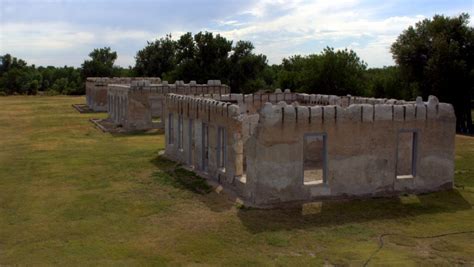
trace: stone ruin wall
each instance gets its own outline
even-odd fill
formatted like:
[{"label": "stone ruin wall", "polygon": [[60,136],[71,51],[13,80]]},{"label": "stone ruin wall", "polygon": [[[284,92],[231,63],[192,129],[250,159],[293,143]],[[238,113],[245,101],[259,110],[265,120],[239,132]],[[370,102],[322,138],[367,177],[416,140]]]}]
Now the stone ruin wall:
[{"label": "stone ruin wall", "polygon": [[[242,163],[243,161],[243,146],[242,137],[250,129],[245,129],[244,123],[247,117],[241,114],[240,109],[238,105],[207,98],[171,94],[166,97],[165,124],[165,130],[166,144],[165,155],[174,160],[182,163],[188,166],[201,175],[221,182],[230,185],[234,184],[234,179],[243,175]],[[225,128],[226,151],[225,170],[219,167],[217,161],[218,144],[217,140],[218,130],[219,127]],[[207,125],[208,135],[208,155],[206,158],[203,144],[203,128]],[[180,119],[182,121],[180,130]]]},{"label": "stone ruin wall", "polygon": [[221,84],[219,80],[211,80],[206,84],[198,84],[193,81],[187,84],[179,80],[174,84],[169,84],[165,81],[160,84],[152,84],[147,81],[133,81],[130,85],[110,84],[108,92],[108,103],[109,117],[115,125],[120,125],[126,130],[144,130],[154,128],[163,128],[162,122],[157,123],[153,123],[153,118],[158,118],[162,119],[164,110],[163,104],[166,94],[173,93],[183,95],[197,95],[206,94],[217,95],[230,93],[230,88],[226,85]]},{"label": "stone ruin wall", "polygon": [[[201,175],[218,181],[237,193],[251,205],[262,206],[295,201],[308,201],[313,199],[392,195],[402,192],[428,192],[452,187],[454,172],[454,152],[455,118],[451,104],[441,103],[433,96],[426,102],[409,102],[390,99],[381,99],[319,95],[291,94],[286,101],[280,100],[280,93],[248,96],[234,94],[215,96],[206,99],[186,96],[168,95],[165,118],[172,118],[174,127],[170,131],[169,122],[165,123],[165,134],[167,139],[165,155],[193,168]],[[325,136],[325,182],[305,185],[303,165],[304,146],[303,142],[305,134],[319,134]],[[414,177],[403,179],[397,178],[397,157],[400,133],[411,132],[417,137],[414,146]],[[225,172],[217,166],[218,143],[217,136],[219,127],[226,129],[226,155]],[[207,169],[203,170],[202,150],[201,146],[203,122],[208,125],[209,152]],[[179,115],[183,121],[183,145],[178,149],[176,143],[168,143],[170,136],[179,137]],[[249,106],[255,109],[256,113],[248,112]],[[302,104],[288,104],[295,101]],[[243,107],[242,102],[248,103]]]},{"label": "stone ruin wall", "polygon": [[107,112],[107,92],[109,84],[129,84],[133,81],[138,80],[146,80],[153,84],[157,84],[161,83],[161,79],[156,77],[111,77],[113,78],[105,77],[88,77],[86,80],[86,103],[88,107],[94,111],[99,112]]},{"label": "stone ruin wall", "polygon": [[[454,153],[455,119],[452,106],[444,103],[438,103],[437,99],[431,97],[428,103],[420,101],[414,104],[354,104],[345,108],[334,105],[309,107],[288,105],[266,105],[262,110],[256,133],[246,144],[249,162],[247,176],[250,183],[254,182],[253,193],[247,196],[256,203],[265,204],[323,197],[380,196],[390,195],[402,192],[428,192],[452,187],[454,172]],[[309,133],[324,134],[327,138],[326,145],[327,151],[326,182],[313,185],[303,185],[303,157],[304,151],[303,136]],[[416,133],[414,177],[406,179],[397,179],[397,154],[399,143],[399,135],[402,131]]]}]

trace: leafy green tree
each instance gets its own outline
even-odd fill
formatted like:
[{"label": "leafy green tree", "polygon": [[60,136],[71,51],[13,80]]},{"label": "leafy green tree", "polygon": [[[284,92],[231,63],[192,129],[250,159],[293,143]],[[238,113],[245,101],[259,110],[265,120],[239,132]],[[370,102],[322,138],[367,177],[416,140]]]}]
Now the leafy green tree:
[{"label": "leafy green tree", "polygon": [[277,74],[278,86],[284,89],[288,88],[295,90],[301,90],[304,85],[304,78],[303,71],[307,71],[307,63],[310,59],[308,57],[304,57],[300,55],[296,55],[288,58],[284,58]]},{"label": "leafy green tree", "polygon": [[39,84],[41,83],[41,75],[35,69],[31,68],[14,68],[3,74],[0,80],[0,86],[6,94],[36,94],[39,88]]},{"label": "leafy green tree", "polygon": [[0,76],[4,73],[14,68],[23,68],[27,66],[27,62],[21,59],[17,59],[16,57],[12,57],[10,54],[6,54],[2,56],[0,56]]},{"label": "leafy green tree", "polygon": [[0,57],[0,90],[5,94],[36,94],[42,82],[42,76],[40,72],[36,69],[34,65],[30,66],[27,65],[26,61],[19,59],[8,54]]},{"label": "leafy green tree", "polygon": [[441,101],[445,101],[453,104],[457,119],[457,131],[473,133],[471,110],[471,102],[474,90],[474,30],[469,25],[469,14],[463,14],[457,17],[448,17],[436,15],[431,19],[426,19],[419,22],[413,27],[411,26],[402,33],[391,47],[391,51],[404,76],[412,86],[421,93],[424,98],[431,94],[439,97]]},{"label": "leafy green tree", "polygon": [[304,92],[311,93],[320,93],[340,95],[352,94],[355,95],[366,95],[364,74],[366,70],[366,63],[360,59],[354,51],[345,49],[336,51],[332,48],[326,47],[321,54],[314,54],[307,56],[301,56],[297,55],[283,60],[281,70],[278,75],[280,87],[293,89]]},{"label": "leafy green tree", "polygon": [[194,38],[196,45],[196,55],[195,59],[197,64],[201,71],[201,80],[216,79],[220,79],[227,82],[227,79],[229,71],[228,57],[232,47],[232,42],[223,37],[218,34],[215,36],[209,32],[200,32],[194,36]]},{"label": "leafy green tree", "polygon": [[267,63],[264,69],[261,74],[261,77],[265,83],[265,86],[268,88],[274,89],[278,87],[279,87],[278,80],[278,74],[281,70],[281,65],[276,65],[278,64],[269,65]]},{"label": "leafy green tree", "polygon": [[211,79],[218,79],[225,83],[230,84],[234,92],[251,92],[266,86],[266,80],[274,80],[276,75],[267,69],[267,75],[264,80],[263,74],[267,67],[266,58],[264,55],[256,55],[252,52],[254,48],[251,42],[238,41],[234,48],[232,42],[221,36],[219,34],[215,35],[210,32],[200,32],[194,35],[190,31],[188,33],[181,35],[177,41],[172,40],[171,35],[169,35],[153,42],[148,42],[148,45],[137,53],[136,58],[136,63],[134,69],[135,74],[141,76],[158,76],[165,80],[173,81],[180,80],[188,81],[194,80],[200,83],[205,83]]},{"label": "leafy green tree", "polygon": [[192,33],[188,32],[179,38],[176,44],[176,59],[177,64],[176,69],[171,72],[169,76],[163,78],[174,80],[178,79],[185,80],[200,80],[200,69],[196,60],[197,48]]},{"label": "leafy green tree", "polygon": [[119,66],[114,66],[113,72],[113,76],[116,77],[133,77],[135,73],[134,74],[134,70],[130,65],[128,68],[124,68]]},{"label": "leafy green tree", "polygon": [[388,66],[390,67],[376,68],[368,69],[366,73],[367,83],[368,95],[379,98],[390,98],[411,100],[415,99],[418,94],[417,93],[404,78],[398,66]]},{"label": "leafy green tree", "polygon": [[230,73],[230,85],[233,91],[247,93],[254,92],[260,89],[265,89],[266,84],[263,78],[263,72],[267,66],[267,60],[265,55],[256,55],[252,53],[254,47],[252,43],[247,41],[238,41],[232,49],[233,53],[230,57],[230,64],[231,68]]},{"label": "leafy green tree", "polygon": [[114,70],[114,63],[117,58],[117,54],[114,50],[113,52],[110,47],[101,48],[95,49],[89,54],[90,60],[85,60],[82,66],[82,78],[93,77],[108,77],[113,76]]},{"label": "leafy green tree", "polygon": [[160,39],[153,42],[147,42],[147,46],[141,50],[137,52],[136,59],[136,63],[134,69],[136,75],[141,76],[150,76],[163,77],[167,73],[175,69],[176,65],[176,42],[172,39],[171,35],[166,35],[165,37]]},{"label": "leafy green tree", "polygon": [[69,91],[70,90],[68,78],[58,78],[53,84],[50,89],[60,94],[63,94]]},{"label": "leafy green tree", "polygon": [[[69,94],[78,95],[84,93],[84,86],[83,79],[81,74],[81,70],[77,69],[78,68],[63,66],[65,67],[57,67],[49,66],[47,67],[39,67],[38,70],[42,74],[43,80],[40,88],[43,91],[55,91],[55,94]],[[58,82],[59,79],[63,79],[62,81]]]},{"label": "leafy green tree", "polygon": [[219,79],[224,82],[228,82],[229,72],[229,54],[232,49],[232,42],[219,35],[214,36],[213,33],[207,32],[199,32],[192,37],[191,33],[184,34],[179,39],[177,43],[177,67],[171,78],[175,80],[195,80],[201,83],[203,83],[210,79]]},{"label": "leafy green tree", "polygon": [[[320,90],[324,93],[330,93],[338,95],[344,95],[348,94],[361,95],[365,94],[365,82],[363,76],[367,66],[365,62],[360,59],[354,51],[345,49],[336,51],[332,48],[325,48],[323,53],[309,61],[309,72],[306,72],[306,77],[304,78],[308,81],[306,91],[313,92]],[[316,74],[316,78],[310,77],[314,74]]]}]

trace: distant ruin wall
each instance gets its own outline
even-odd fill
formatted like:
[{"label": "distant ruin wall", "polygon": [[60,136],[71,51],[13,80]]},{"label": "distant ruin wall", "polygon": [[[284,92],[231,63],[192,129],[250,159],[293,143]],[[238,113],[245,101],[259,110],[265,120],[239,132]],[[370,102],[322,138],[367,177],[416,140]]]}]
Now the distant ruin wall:
[{"label": "distant ruin wall", "polygon": [[188,85],[178,80],[175,84],[168,84],[166,81],[161,84],[152,84],[147,81],[137,80],[127,86],[111,84],[109,86],[109,93],[108,98],[110,102],[109,109],[109,116],[115,124],[120,125],[127,130],[142,130],[157,127],[162,128],[164,124],[160,123],[153,124],[153,118],[163,118],[164,108],[164,103],[165,95],[169,93],[184,95],[214,94],[217,95],[230,93],[230,88],[226,85],[221,84],[220,81],[214,80],[208,81],[208,84],[197,84],[191,81]]},{"label": "distant ruin wall", "polygon": [[115,77],[111,78],[107,77],[88,77],[86,80],[86,102],[90,109],[99,112],[107,112],[107,92],[109,84],[129,84],[133,81],[138,80],[146,80],[153,84],[157,83],[157,84],[161,83],[161,79],[156,77]]}]

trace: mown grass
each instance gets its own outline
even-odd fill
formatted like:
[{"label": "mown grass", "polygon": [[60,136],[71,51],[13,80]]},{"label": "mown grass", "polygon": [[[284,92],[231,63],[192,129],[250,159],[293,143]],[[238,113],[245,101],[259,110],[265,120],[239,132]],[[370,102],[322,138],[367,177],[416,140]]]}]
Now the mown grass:
[{"label": "mown grass", "polygon": [[[239,207],[223,196],[211,191],[204,181],[171,162],[158,156],[158,151],[163,148],[163,135],[153,134],[115,135],[105,134],[95,129],[87,120],[104,114],[80,114],[71,108],[71,104],[85,102],[83,97],[1,97],[0,103],[0,265],[225,265],[234,266],[289,265],[362,265],[378,246],[378,236],[383,233],[424,236],[449,232],[474,230],[474,137],[458,136],[456,140],[456,188],[451,191],[416,196],[408,195],[399,198],[313,203],[296,208],[280,210],[261,210]],[[418,239],[405,236],[388,236],[385,245],[369,264],[408,265],[474,265],[474,233],[429,239]]]}]

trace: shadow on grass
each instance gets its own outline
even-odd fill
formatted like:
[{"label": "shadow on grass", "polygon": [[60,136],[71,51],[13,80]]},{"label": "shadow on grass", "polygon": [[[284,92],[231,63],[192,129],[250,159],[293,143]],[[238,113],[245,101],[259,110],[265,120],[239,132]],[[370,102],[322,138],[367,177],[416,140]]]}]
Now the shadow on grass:
[{"label": "shadow on grass", "polygon": [[120,138],[132,137],[143,136],[148,136],[163,135],[165,131],[157,129],[151,129],[153,130],[142,131],[138,131],[122,132],[116,133],[112,132],[110,133],[113,137]]},{"label": "shadow on grass", "polygon": [[[441,192],[417,195],[407,195],[398,197],[355,200],[334,200],[315,202],[272,209],[258,209],[242,207],[238,210],[237,215],[247,229],[253,233],[282,230],[301,229],[316,227],[334,226],[352,223],[393,219],[400,219],[414,217],[426,214],[443,213],[453,213],[457,211],[473,209],[471,205],[456,189]],[[205,180],[192,172],[185,170],[178,164],[159,155],[151,161],[161,170],[153,174],[159,183],[172,186],[176,188],[192,192],[194,197],[214,211],[221,211],[236,207],[235,203],[220,194],[215,193]]]},{"label": "shadow on grass", "polygon": [[471,204],[465,200],[461,194],[456,190],[447,191],[428,194],[404,196],[389,198],[366,199],[362,200],[332,201],[313,202],[290,208],[265,210],[248,208],[239,209],[238,215],[241,220],[248,230],[254,233],[269,231],[281,230],[302,229],[310,227],[334,226],[357,222],[363,222],[414,217],[425,214],[442,213],[451,213],[462,210],[468,210],[472,208]]},{"label": "shadow on grass", "polygon": [[181,165],[162,156],[158,156],[154,159],[150,161],[159,168],[159,171],[153,173],[154,180],[163,185],[170,186],[175,188],[193,193],[193,197],[197,199],[214,211],[222,211],[227,210],[233,207],[234,203],[230,201],[223,196],[218,194],[213,191],[213,187],[209,185],[205,179],[188,170],[184,169]]}]

